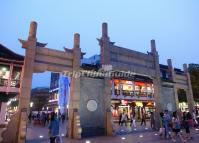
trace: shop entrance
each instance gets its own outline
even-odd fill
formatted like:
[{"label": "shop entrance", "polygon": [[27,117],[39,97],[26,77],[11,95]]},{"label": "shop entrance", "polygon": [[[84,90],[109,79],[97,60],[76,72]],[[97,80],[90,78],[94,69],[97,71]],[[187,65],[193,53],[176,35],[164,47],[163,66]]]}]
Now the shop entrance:
[{"label": "shop entrance", "polygon": [[[147,131],[152,129],[154,127],[152,126],[151,125],[151,118],[154,119],[154,114],[155,110],[154,101],[142,101],[124,100],[111,100],[111,108],[114,125],[114,127],[116,130],[116,134],[127,133],[135,132],[140,131]],[[126,118],[122,119],[125,114]],[[125,121],[122,120],[126,119],[125,120]]]}]

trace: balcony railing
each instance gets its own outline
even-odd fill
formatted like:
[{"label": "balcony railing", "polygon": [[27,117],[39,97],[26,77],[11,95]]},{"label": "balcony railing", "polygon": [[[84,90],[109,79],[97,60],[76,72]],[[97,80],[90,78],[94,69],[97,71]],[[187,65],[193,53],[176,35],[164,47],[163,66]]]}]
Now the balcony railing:
[{"label": "balcony railing", "polygon": [[[11,80],[10,84],[10,87],[12,87],[19,88],[20,86],[20,80]],[[9,86],[8,84],[9,82],[9,80],[7,79],[0,78],[0,86],[5,86]]]},{"label": "balcony railing", "polygon": [[11,80],[11,85],[9,86],[13,87],[18,88],[20,87],[20,80]]},{"label": "balcony railing", "polygon": [[8,79],[6,79],[0,78],[0,86],[8,86]]},{"label": "balcony railing", "polygon": [[154,93],[149,92],[145,92],[131,91],[121,91],[122,93],[121,95],[119,90],[115,90],[115,94],[111,97],[113,98],[120,99],[135,99],[140,100],[138,99],[143,100],[150,100],[154,98]]}]

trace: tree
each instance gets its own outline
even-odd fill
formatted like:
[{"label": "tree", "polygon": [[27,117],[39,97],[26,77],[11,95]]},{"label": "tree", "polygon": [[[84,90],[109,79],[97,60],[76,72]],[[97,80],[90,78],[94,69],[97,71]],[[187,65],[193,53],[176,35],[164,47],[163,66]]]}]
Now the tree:
[{"label": "tree", "polygon": [[10,98],[14,98],[17,94],[18,93],[12,93],[0,92],[0,102],[8,102]]},{"label": "tree", "polygon": [[183,102],[187,102],[187,100],[186,93],[184,89],[178,89],[177,94],[178,92],[178,97],[179,103]]},{"label": "tree", "polygon": [[48,100],[49,99],[45,96],[36,96],[32,98],[31,101],[32,103],[33,101],[33,108],[32,106],[33,110],[41,111],[43,107],[47,104]]},{"label": "tree", "polygon": [[189,70],[191,81],[193,93],[194,99],[196,102],[199,102],[199,64],[189,64]]}]

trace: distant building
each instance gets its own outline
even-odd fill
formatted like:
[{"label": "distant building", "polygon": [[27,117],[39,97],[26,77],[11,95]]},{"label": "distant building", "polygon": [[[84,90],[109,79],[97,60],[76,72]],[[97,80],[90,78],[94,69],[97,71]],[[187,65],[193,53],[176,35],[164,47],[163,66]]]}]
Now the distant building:
[{"label": "distant building", "polygon": [[[47,107],[48,107],[47,104],[49,97],[49,88],[47,87],[38,87],[31,90],[31,99],[30,99],[32,103],[33,104],[31,108],[33,109],[31,110],[35,110],[37,111],[38,109],[43,110],[48,110]],[[38,102],[40,103],[35,103]]]},{"label": "distant building", "polygon": [[35,87],[37,88],[33,88],[31,91],[31,98],[38,97],[47,97],[48,99],[49,95],[49,88],[47,87]]},{"label": "distant building", "polygon": [[[62,96],[62,98],[60,98],[58,97],[61,95],[60,85],[61,87],[60,83],[63,82],[64,79],[62,77],[62,81],[60,78],[61,74],[59,73],[51,73],[50,88],[49,93],[50,95],[48,103],[49,109],[53,111],[58,112],[60,107],[59,102],[61,105],[61,100],[64,96]],[[100,56],[98,55],[94,55],[89,58],[85,58],[81,59],[81,68],[85,70],[98,70],[100,67]],[[65,81],[67,85],[66,84],[66,89],[68,84],[69,87],[70,85],[70,79],[71,78],[65,77],[68,78],[67,81]],[[68,87],[68,91],[66,91],[68,94],[66,95],[68,98],[69,96],[69,90],[70,90]],[[68,99],[69,98],[65,99],[68,100]],[[62,94],[63,95],[63,92]],[[59,101],[60,99],[60,102]]]},{"label": "distant building", "polygon": [[193,63],[189,64],[189,70],[194,69],[195,69],[199,70],[199,64],[196,64]]},{"label": "distant building", "polygon": [[58,100],[59,84],[59,73],[51,73],[50,87],[49,92],[49,98],[48,105],[50,109],[51,110],[57,112],[58,112]]},{"label": "distant building", "polygon": [[[2,97],[0,97],[1,98],[5,98],[6,94],[9,94],[18,95],[19,93],[20,82],[22,69],[24,60],[24,57],[18,54],[17,54],[10,50],[6,47],[1,44],[0,45],[0,93]],[[4,122],[7,105],[6,103],[0,101],[0,124]]]},{"label": "distant building", "polygon": [[191,63],[193,64],[189,64],[189,71],[191,79],[193,92],[194,99],[197,103],[197,108],[199,108],[199,77],[198,79],[199,75],[199,64],[195,64]]}]

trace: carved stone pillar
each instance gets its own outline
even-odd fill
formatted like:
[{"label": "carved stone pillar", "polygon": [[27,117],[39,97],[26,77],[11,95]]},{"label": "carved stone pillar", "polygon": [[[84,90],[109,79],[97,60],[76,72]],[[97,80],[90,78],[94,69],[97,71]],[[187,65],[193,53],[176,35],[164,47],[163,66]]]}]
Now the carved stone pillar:
[{"label": "carved stone pillar", "polygon": [[171,59],[169,59],[167,60],[169,72],[170,76],[169,74],[169,79],[174,82],[173,87],[174,91],[174,95],[176,108],[175,110],[178,110],[179,108],[179,102],[177,90],[178,90],[175,84],[176,81],[175,77],[175,73],[173,68]]},{"label": "carved stone pillar", "polygon": [[192,87],[190,77],[190,75],[188,71],[187,64],[183,64],[183,68],[186,76],[187,78],[188,89],[186,90],[186,94],[188,105],[189,110],[191,113],[194,108],[194,101]]},{"label": "carved stone pillar", "polygon": [[27,116],[29,111],[30,95],[31,88],[32,82],[32,77],[34,66],[35,53],[36,49],[36,44],[37,40],[36,37],[37,23],[35,22],[31,22],[30,27],[28,40],[22,42],[22,47],[26,49],[25,53],[25,57],[22,75],[22,77],[20,89],[19,106],[19,114],[18,133],[18,143],[25,143],[26,132],[27,124],[26,126],[27,120]]},{"label": "carved stone pillar", "polygon": [[105,112],[104,111],[105,115],[105,121],[106,135],[111,136],[113,132],[113,128],[112,125],[113,121],[112,120],[111,105],[111,89],[110,78],[105,78],[104,81],[105,86],[104,87],[104,98]]},{"label": "carved stone pillar", "polygon": [[[76,132],[78,131],[73,127],[75,127],[74,124],[75,122],[74,111],[77,112],[79,111],[80,104],[79,106],[80,100],[80,77],[71,77],[70,94],[69,111],[69,119],[68,134],[69,138],[80,138],[75,136],[78,134]],[[76,33],[75,35],[74,33],[74,39],[73,56],[73,72],[79,72],[80,64],[81,55],[80,42],[80,35]],[[77,73],[76,75],[78,75]]]},{"label": "carved stone pillar", "polygon": [[102,26],[102,35],[101,39],[98,39],[100,47],[100,52],[101,58],[100,62],[101,60],[101,65],[106,65],[110,64],[110,41],[108,35],[108,27],[107,23],[103,23]]},{"label": "carved stone pillar", "polygon": [[159,113],[162,111],[161,100],[160,100],[162,92],[161,91],[161,87],[162,85],[160,77],[160,73],[159,60],[158,52],[156,51],[156,47],[155,40],[151,40],[151,54],[153,55],[154,59],[155,76],[153,80],[154,88],[154,92],[155,108],[155,127],[157,130],[160,126],[160,117]]}]

